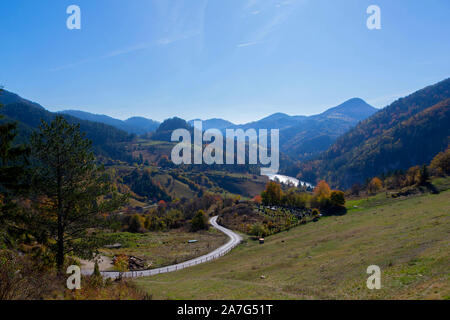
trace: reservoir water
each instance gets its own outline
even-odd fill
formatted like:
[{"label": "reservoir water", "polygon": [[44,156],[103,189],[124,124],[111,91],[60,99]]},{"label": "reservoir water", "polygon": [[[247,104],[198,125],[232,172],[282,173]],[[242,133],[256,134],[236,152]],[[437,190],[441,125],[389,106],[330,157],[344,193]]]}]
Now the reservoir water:
[{"label": "reservoir water", "polygon": [[277,180],[282,183],[286,184],[290,183],[298,187],[299,185],[313,188],[313,186],[309,183],[302,181],[292,177],[278,174],[269,174],[267,175],[270,180],[275,181]]}]

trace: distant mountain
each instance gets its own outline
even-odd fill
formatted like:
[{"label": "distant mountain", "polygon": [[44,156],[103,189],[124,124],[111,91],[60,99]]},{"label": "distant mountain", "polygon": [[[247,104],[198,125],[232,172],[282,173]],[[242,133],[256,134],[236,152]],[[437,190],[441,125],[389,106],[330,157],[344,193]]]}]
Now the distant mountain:
[{"label": "distant mountain", "polygon": [[191,133],[193,128],[183,119],[177,117],[173,117],[164,121],[163,122],[154,133],[150,136],[152,140],[165,141],[171,141],[171,136],[173,131],[179,129],[188,129]]},{"label": "distant mountain", "polygon": [[282,113],[276,113],[271,115],[260,120],[240,125],[236,125],[231,128],[235,129],[239,128],[244,130],[251,129],[256,129],[254,130],[263,129],[282,129],[290,127],[300,123],[309,117],[305,116],[292,116]]},{"label": "distant mountain", "polygon": [[19,103],[28,104],[26,105],[32,106],[36,108],[44,109],[42,106],[34,102],[24,99],[18,95],[12,92],[6,91],[8,90],[5,90],[1,91],[0,99],[0,103],[4,105],[12,104],[13,103]]},{"label": "distant mountain", "polygon": [[160,124],[160,122],[150,119],[142,117],[133,117],[124,121],[128,128],[127,132],[132,133],[139,134],[143,134],[156,131]]},{"label": "distant mountain", "polygon": [[351,122],[357,122],[365,119],[369,117],[379,110],[368,104],[363,100],[359,98],[353,98],[335,107],[331,108],[320,114],[315,116],[310,117],[311,119],[322,120],[333,119],[337,119],[346,121]]},{"label": "distant mountain", "polygon": [[149,119],[141,117],[133,117],[126,120],[125,121],[113,118],[105,115],[95,114],[87,112],[76,110],[65,110],[60,113],[71,115],[80,119],[102,123],[113,126],[119,129],[130,133],[139,135],[155,131],[158,127],[160,123],[156,121]]},{"label": "distant mountain", "polygon": [[[228,121],[221,119],[212,119],[203,121],[203,130],[214,128],[218,129],[224,132],[227,129],[253,129],[257,130],[262,129],[280,129],[280,150],[294,160],[299,160],[303,161],[309,159],[330,147],[337,138],[353,127],[359,122],[379,111],[359,98],[353,98],[320,114],[311,116],[293,116],[283,113],[276,113],[257,121],[250,122],[245,124],[235,125]],[[193,125],[195,120],[190,120],[189,124]]]},{"label": "distant mountain", "polygon": [[199,119],[195,119],[188,121],[189,125],[194,126],[194,121],[201,121],[202,123],[203,130],[215,129],[222,130],[233,126],[235,125],[231,122],[223,119],[217,118],[212,118],[214,119],[203,120]]},{"label": "distant mountain", "polygon": [[354,128],[342,136],[325,152],[315,159],[302,165],[300,176],[307,181],[315,182],[319,179],[324,179],[336,187],[349,188],[354,182],[364,182],[365,179],[394,170],[403,170],[415,165],[421,165],[427,163],[438,153],[446,148],[450,142],[450,78],[431,86],[427,87],[395,102],[359,124]]},{"label": "distant mountain", "polygon": [[335,107],[331,108],[320,114],[302,118],[294,125],[285,128],[280,131],[280,149],[293,158],[304,161],[314,156],[330,147],[335,140],[354,126],[359,122],[379,111],[359,98],[353,98]]},{"label": "distant mountain", "polygon": [[[23,142],[27,141],[30,135],[41,123],[41,119],[49,123],[57,114],[48,111],[40,105],[22,98],[15,94],[4,90],[0,95],[0,104],[4,105],[0,110],[1,114],[5,115],[4,121],[14,121],[18,122],[18,142]],[[67,114],[63,116],[70,123],[79,123],[81,131],[86,133],[86,137],[92,140],[94,150],[98,155],[126,161],[131,161],[131,156],[122,143],[130,141],[132,137],[127,133],[112,126],[102,123],[83,120]]]}]

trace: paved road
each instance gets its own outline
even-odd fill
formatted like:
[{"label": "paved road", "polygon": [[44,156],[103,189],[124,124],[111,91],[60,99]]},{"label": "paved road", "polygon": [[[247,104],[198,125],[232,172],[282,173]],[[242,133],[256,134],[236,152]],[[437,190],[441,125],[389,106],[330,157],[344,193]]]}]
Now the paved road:
[{"label": "paved road", "polygon": [[[226,244],[207,254],[193,259],[188,261],[166,267],[148,270],[138,271],[132,271],[123,273],[121,277],[127,278],[131,278],[151,276],[158,274],[172,272],[176,271],[202,263],[204,263],[218,258],[226,254],[239,244],[242,241],[242,237],[234,232],[217,224],[217,216],[211,218],[210,222],[213,227],[226,234],[230,239]],[[120,273],[113,271],[104,271],[100,273],[102,273],[103,277],[108,278],[114,279],[119,277]],[[89,275],[92,274],[93,270],[84,270],[81,272],[85,275]]]}]

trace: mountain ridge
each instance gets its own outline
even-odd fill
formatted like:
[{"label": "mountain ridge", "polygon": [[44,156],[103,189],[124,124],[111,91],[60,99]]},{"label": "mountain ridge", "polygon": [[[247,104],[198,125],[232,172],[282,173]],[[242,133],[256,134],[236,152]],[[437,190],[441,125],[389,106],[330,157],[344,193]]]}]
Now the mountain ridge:
[{"label": "mountain ridge", "polygon": [[394,102],[385,108],[363,121],[336,140],[334,144],[316,158],[303,164],[298,176],[313,182],[323,178],[336,187],[348,188],[355,182],[362,183],[365,179],[396,170],[405,170],[412,166],[428,163],[432,157],[447,147],[450,142],[450,77],[433,85],[428,86]]},{"label": "mountain ridge", "polygon": [[[0,111],[5,117],[2,121],[14,121],[18,122],[18,131],[17,142],[26,142],[31,134],[40,124],[42,120],[49,122],[53,120],[59,113],[49,111],[39,104],[32,102],[4,89],[0,94],[0,102],[3,106]],[[85,120],[66,114],[62,114],[67,121],[72,124],[79,124],[82,132],[86,133],[86,137],[92,141],[94,150],[98,155],[125,161],[131,161],[132,157],[122,144],[131,140],[132,136],[124,131],[103,123]]]},{"label": "mountain ridge", "polygon": [[156,131],[156,130],[160,124],[159,122],[143,117],[131,117],[125,120],[118,119],[102,114],[96,114],[88,112],[77,110],[64,110],[59,112],[59,113],[71,115],[81,119],[91,121],[98,122],[113,126],[117,128],[127,132],[131,134],[138,134],[138,135]]}]

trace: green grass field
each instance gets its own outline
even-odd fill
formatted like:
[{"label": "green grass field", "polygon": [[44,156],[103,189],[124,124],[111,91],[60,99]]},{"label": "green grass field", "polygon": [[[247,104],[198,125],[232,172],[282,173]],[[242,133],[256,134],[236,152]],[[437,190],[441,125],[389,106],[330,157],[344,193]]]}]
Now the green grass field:
[{"label": "green grass field", "polygon": [[[122,243],[123,247],[119,249],[101,249],[102,254],[111,258],[115,255],[124,254],[135,256],[143,259],[154,268],[170,265],[189,260],[196,257],[206,254],[226,243],[227,237],[216,229],[211,228],[207,231],[205,230],[194,233],[188,232],[181,229],[166,231],[168,232],[151,232],[140,234],[136,234],[124,232],[110,235],[114,242]],[[199,240],[195,243],[189,244],[187,240]]]},{"label": "green grass field", "polygon": [[[450,299],[450,190],[436,195],[427,194],[394,201],[381,201],[382,196],[378,195],[380,201],[358,203],[363,206],[353,210],[353,202],[349,204],[352,209],[344,216],[322,218],[319,222],[307,224],[267,238],[264,246],[248,240],[222,259],[173,273],[135,280],[137,286],[152,295],[154,299]],[[378,290],[368,290],[366,284],[367,277],[366,270],[369,265],[378,265],[382,272],[382,288]]]}]

